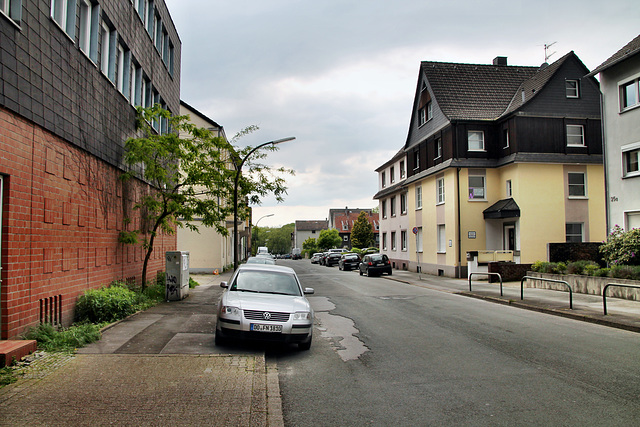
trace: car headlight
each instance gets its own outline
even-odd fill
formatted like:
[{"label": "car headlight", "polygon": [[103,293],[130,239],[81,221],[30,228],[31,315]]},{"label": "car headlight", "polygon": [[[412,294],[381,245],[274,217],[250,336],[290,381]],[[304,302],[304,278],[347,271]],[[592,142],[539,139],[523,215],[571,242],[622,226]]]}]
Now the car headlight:
[{"label": "car headlight", "polygon": [[309,312],[295,312],[293,316],[293,320],[311,320],[311,313]]},{"label": "car headlight", "polygon": [[221,314],[224,315],[236,316],[240,316],[240,310],[238,307],[230,306],[222,306],[221,309]]}]

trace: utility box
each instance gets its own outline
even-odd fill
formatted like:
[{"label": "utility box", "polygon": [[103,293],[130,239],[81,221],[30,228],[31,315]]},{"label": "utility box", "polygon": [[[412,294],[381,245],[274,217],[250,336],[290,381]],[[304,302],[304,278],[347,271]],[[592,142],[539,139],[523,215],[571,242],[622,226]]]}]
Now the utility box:
[{"label": "utility box", "polygon": [[178,301],[187,297],[189,293],[189,251],[167,251],[165,256],[166,262],[165,276],[166,280],[166,301]]}]

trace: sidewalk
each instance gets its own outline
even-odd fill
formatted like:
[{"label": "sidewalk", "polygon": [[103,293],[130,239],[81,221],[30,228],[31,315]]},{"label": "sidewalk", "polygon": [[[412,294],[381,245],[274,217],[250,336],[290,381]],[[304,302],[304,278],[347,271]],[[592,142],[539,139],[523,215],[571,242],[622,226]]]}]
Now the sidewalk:
[{"label": "sidewalk", "polygon": [[33,425],[67,426],[72,425],[149,425],[282,426],[283,422],[276,362],[266,362],[264,352],[259,349],[221,349],[214,346],[215,313],[220,281],[228,279],[227,275],[191,275],[202,285],[190,290],[189,297],[181,301],[165,303],[114,324],[104,331],[102,340],[63,358],[48,355],[33,361],[25,376],[16,383],[0,388],[0,426]]},{"label": "sidewalk", "polygon": [[468,280],[433,276],[426,274],[421,274],[400,270],[394,270],[392,276],[383,275],[384,278],[423,287],[467,296],[526,309],[627,330],[640,333],[640,301],[636,301],[607,297],[607,315],[604,315],[602,296],[573,293],[573,309],[570,309],[569,292],[532,288],[528,288],[525,281],[523,293],[524,297],[521,301],[521,287],[520,282],[511,282],[503,283],[503,293],[501,297],[499,283],[490,283],[480,280],[473,280],[470,292]]}]

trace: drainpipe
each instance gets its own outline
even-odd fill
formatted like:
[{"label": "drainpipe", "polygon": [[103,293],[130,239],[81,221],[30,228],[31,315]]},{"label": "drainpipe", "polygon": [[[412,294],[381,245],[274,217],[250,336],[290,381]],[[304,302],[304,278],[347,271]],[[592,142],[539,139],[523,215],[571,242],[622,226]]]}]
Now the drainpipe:
[{"label": "drainpipe", "polygon": [[458,197],[457,204],[457,235],[458,269],[458,278],[462,277],[461,270],[462,272],[461,257],[461,211],[460,188],[460,168],[458,167],[456,171],[457,175],[457,199]]},{"label": "drainpipe", "polygon": [[606,235],[607,241],[610,231],[610,211],[609,207],[610,199],[609,182],[607,172],[608,172],[606,151],[605,136],[606,135],[605,128],[605,113],[604,98],[601,90],[600,93],[600,101],[601,123],[602,154],[603,156],[604,183],[605,189],[605,215],[606,231]]}]

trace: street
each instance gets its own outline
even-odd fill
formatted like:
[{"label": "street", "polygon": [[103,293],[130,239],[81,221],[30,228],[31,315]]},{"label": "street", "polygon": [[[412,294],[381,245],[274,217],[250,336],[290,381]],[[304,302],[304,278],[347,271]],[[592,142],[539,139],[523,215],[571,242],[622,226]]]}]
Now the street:
[{"label": "street", "polygon": [[267,360],[276,359],[280,378],[285,424],[290,426],[317,425],[489,425],[634,425],[640,415],[640,340],[638,334],[496,304],[381,278],[360,277],[357,272],[345,272],[303,261],[277,261],[296,270],[304,287],[315,287],[315,294],[309,297],[316,312],[316,331],[310,352],[295,353],[287,350],[268,349]]}]

